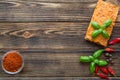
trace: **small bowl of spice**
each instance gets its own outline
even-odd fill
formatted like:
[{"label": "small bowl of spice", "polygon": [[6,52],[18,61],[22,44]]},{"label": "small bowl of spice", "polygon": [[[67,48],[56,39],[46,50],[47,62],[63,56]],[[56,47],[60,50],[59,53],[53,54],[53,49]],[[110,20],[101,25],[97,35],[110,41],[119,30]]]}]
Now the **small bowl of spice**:
[{"label": "small bowl of spice", "polygon": [[18,73],[23,69],[24,65],[24,61],[22,55],[17,51],[10,51],[6,53],[5,53],[3,57],[2,58],[2,62],[1,60],[3,70],[7,73],[10,74],[17,74]]}]

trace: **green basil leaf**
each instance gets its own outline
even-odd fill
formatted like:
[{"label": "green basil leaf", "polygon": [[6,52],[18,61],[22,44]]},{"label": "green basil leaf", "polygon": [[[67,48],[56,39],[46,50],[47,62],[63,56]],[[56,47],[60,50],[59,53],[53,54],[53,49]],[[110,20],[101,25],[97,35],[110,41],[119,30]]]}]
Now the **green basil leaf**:
[{"label": "green basil leaf", "polygon": [[80,62],[91,62],[92,61],[90,57],[88,56],[80,56]]},{"label": "green basil leaf", "polygon": [[102,28],[102,29],[106,29],[107,28],[112,24],[112,20],[107,20],[103,23]]},{"label": "green basil leaf", "polygon": [[90,72],[92,75],[95,71],[95,63],[93,62],[91,62],[90,67]]},{"label": "green basil leaf", "polygon": [[98,58],[97,60],[96,58],[94,61],[95,64],[98,64],[99,62]]},{"label": "green basil leaf", "polygon": [[101,32],[101,30],[94,30],[92,33],[92,37],[93,39],[97,37]]},{"label": "green basil leaf", "polygon": [[94,57],[93,56],[89,56],[90,60],[93,61],[94,61]]},{"label": "green basil leaf", "polygon": [[96,51],[93,53],[94,60],[95,59],[99,58],[102,54],[104,50],[105,49],[100,49]]},{"label": "green basil leaf", "polygon": [[105,38],[109,38],[110,37],[108,33],[104,30],[102,32],[102,36]]},{"label": "green basil leaf", "polygon": [[96,22],[92,21],[91,24],[94,29],[99,29],[100,27],[100,25]]},{"label": "green basil leaf", "polygon": [[103,60],[99,60],[98,64],[96,65],[101,66],[105,66],[109,63],[107,61]]}]

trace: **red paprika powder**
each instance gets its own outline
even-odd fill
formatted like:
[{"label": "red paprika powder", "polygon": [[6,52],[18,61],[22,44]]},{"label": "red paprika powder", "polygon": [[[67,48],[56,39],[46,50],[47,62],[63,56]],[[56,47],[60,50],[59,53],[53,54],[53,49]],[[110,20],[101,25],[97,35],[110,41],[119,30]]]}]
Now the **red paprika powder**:
[{"label": "red paprika powder", "polygon": [[20,54],[16,51],[10,51],[12,52],[7,52],[9,53],[5,55],[3,59],[2,65],[4,68],[6,70],[10,72],[14,72],[18,71],[21,67],[23,63],[23,60]]}]

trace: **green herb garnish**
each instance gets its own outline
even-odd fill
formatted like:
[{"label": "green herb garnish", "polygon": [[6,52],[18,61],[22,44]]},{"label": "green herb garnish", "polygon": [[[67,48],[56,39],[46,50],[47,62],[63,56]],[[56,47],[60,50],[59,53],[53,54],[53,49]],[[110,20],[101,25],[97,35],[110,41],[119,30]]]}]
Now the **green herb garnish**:
[{"label": "green herb garnish", "polygon": [[105,29],[109,27],[112,23],[112,20],[106,20],[101,27],[97,22],[92,21],[91,24],[94,29],[95,29],[92,33],[91,35],[93,39],[96,38],[99,34],[103,34],[101,35],[105,38],[109,38],[110,36],[106,30]]}]

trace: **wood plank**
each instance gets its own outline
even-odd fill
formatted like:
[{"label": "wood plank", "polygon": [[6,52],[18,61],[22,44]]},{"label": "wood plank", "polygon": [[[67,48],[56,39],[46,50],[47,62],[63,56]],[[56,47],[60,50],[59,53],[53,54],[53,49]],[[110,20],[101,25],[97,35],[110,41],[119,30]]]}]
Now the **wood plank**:
[{"label": "wood plank", "polygon": [[[94,75],[91,75],[89,72],[89,63],[80,63],[79,60],[79,56],[87,55],[91,55],[93,53],[89,52],[85,52],[73,53],[56,53],[52,52],[52,53],[50,52],[46,53],[38,52],[40,53],[34,52],[35,53],[31,52],[28,53],[22,50],[19,50],[23,56],[25,61],[25,65],[23,71],[18,74],[14,75],[9,75],[4,73],[2,69],[0,67],[0,75],[1,73],[0,77],[23,77],[23,78],[27,76],[28,77],[94,77]],[[113,54],[113,60],[115,61],[114,65],[110,65],[115,71],[117,76],[120,77],[119,72],[120,70],[119,65],[120,65],[119,63],[120,57],[117,56],[120,56],[120,51],[117,53]],[[1,58],[4,53],[2,52],[0,52],[0,56]],[[102,55],[101,59],[105,59]]]},{"label": "wood plank", "polygon": [[[91,0],[93,1],[89,0],[65,0],[67,1],[63,0],[7,0],[8,1],[12,2],[10,1],[14,1],[18,2],[16,1],[25,2],[35,2],[33,1],[37,2],[41,1],[39,2],[55,2],[60,3],[58,2],[62,3],[66,3],[65,2],[69,3],[80,2],[84,2],[82,3],[87,2],[93,2],[97,0]],[[3,3],[5,0],[1,0]]]},{"label": "wood plank", "polygon": [[[0,21],[2,22],[6,21],[7,22],[30,22],[35,21],[33,22],[46,21],[79,21],[77,22],[82,21],[87,21],[89,22],[92,15],[97,2],[97,0],[66,0],[68,1],[60,0],[25,0],[27,1],[21,0],[12,0],[4,1],[6,0],[1,0],[0,3]],[[117,21],[120,21],[119,17]],[[119,15],[120,17],[120,12]]]},{"label": "wood plank", "polygon": [[[0,0],[0,58],[2,58],[3,54],[9,50],[16,49],[14,50],[19,50],[23,56],[25,60],[25,66],[23,70],[23,71],[18,74],[14,75],[9,75],[4,73],[2,69],[0,67],[0,80],[15,80],[19,79],[24,80],[89,80],[98,80],[98,77],[95,77],[89,73],[89,64],[81,63],[79,63],[79,56],[84,55],[90,55],[96,50],[102,48],[102,47],[86,41],[84,39],[85,33],[94,10],[97,0]],[[111,77],[111,80],[119,80],[120,78],[120,67],[119,69],[120,64],[119,62],[120,58],[117,56],[120,56],[120,44],[115,44],[117,45],[108,46],[113,48],[117,51],[113,55],[113,59],[115,63],[114,65],[109,65],[115,70],[117,77]],[[120,24],[120,13],[119,13],[115,28],[114,29],[111,39],[115,38],[120,36],[119,34],[120,30],[119,26]],[[101,58],[104,59],[103,55]]]},{"label": "wood plank", "polygon": [[[25,80],[99,80],[99,78],[95,77],[24,77],[26,78],[20,77],[5,77],[4,79],[7,80],[12,80],[10,79],[14,80],[18,79]],[[120,78],[116,77],[112,78],[114,77],[111,77],[110,80],[119,80]],[[4,80],[2,79],[4,78],[0,78],[0,80]]]},{"label": "wood plank", "polygon": [[[43,22],[39,23],[0,23],[0,41],[1,39],[0,48],[3,49],[29,49],[48,50],[52,49],[55,50],[59,50],[66,51],[64,50],[72,51],[72,50],[76,51],[80,51],[80,50],[84,51],[88,50],[92,51],[88,48],[93,48],[91,49],[95,50],[102,47],[100,46],[96,47],[96,45],[85,40],[84,39],[85,34],[88,24],[89,23],[83,22],[71,22],[73,23],[65,22],[55,22],[57,23],[51,22]],[[120,23],[116,23],[116,25],[113,31],[113,33],[111,39],[111,40],[116,37],[119,37],[119,33],[120,29],[119,27]],[[118,46],[119,46],[119,44],[115,46],[117,47],[115,48],[120,49]]]}]

